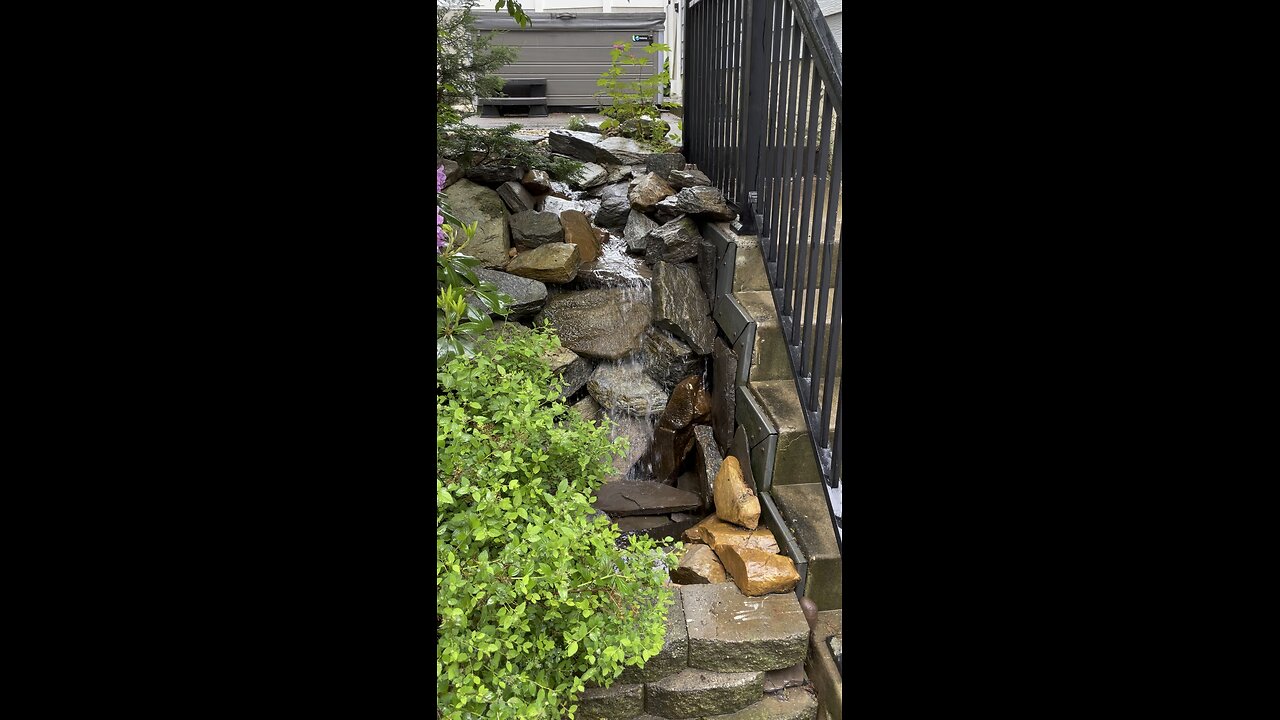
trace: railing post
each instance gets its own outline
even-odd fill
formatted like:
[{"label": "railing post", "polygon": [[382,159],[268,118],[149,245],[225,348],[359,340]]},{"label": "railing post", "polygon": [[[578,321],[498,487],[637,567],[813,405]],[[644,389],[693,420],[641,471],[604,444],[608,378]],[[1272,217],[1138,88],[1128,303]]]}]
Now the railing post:
[{"label": "railing post", "polygon": [[739,107],[743,109],[741,129],[738,140],[738,186],[736,195],[739,207],[739,220],[734,227],[735,232],[744,235],[756,235],[759,230],[754,204],[759,192],[760,160],[764,148],[763,141],[766,118],[768,60],[765,54],[764,41],[768,0],[747,0],[743,28],[744,48],[742,70],[742,92]]}]

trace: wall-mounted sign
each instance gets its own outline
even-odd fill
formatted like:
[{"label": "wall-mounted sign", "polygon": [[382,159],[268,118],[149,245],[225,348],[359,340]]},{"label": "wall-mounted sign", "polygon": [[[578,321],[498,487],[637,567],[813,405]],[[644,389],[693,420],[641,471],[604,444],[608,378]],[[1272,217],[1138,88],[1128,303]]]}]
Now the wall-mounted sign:
[{"label": "wall-mounted sign", "polygon": [[639,42],[643,41],[652,43],[653,39],[653,35],[632,34],[632,42]]}]

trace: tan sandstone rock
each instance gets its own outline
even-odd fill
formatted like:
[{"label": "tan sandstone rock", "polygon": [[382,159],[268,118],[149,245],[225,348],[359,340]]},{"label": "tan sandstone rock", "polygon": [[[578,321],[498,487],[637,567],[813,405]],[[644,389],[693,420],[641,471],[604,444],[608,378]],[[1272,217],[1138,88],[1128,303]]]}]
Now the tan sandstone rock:
[{"label": "tan sandstone rock", "polygon": [[725,544],[714,546],[715,552],[738,588],[744,595],[755,596],[792,590],[800,578],[792,560],[786,556],[766,552],[752,548],[746,548]]},{"label": "tan sandstone rock", "polygon": [[700,544],[693,544],[688,547],[677,568],[671,570],[670,575],[671,581],[683,584],[704,584],[724,582],[727,578],[724,568],[716,554],[710,547]]},{"label": "tan sandstone rock", "polygon": [[740,547],[749,547],[770,553],[780,553],[780,547],[770,529],[765,526],[760,526],[754,530],[748,530],[733,524],[725,522],[712,514],[682,534],[686,542],[700,542],[712,547],[724,544]]},{"label": "tan sandstone rock", "polygon": [[600,241],[586,217],[582,212],[575,210],[566,210],[561,212],[559,216],[565,233],[565,242],[576,245],[579,249],[581,262],[585,263],[595,260],[599,254]]},{"label": "tan sandstone rock", "polygon": [[731,455],[724,460],[714,482],[714,497],[716,508],[716,515],[721,519],[752,530],[758,526],[761,509],[759,499],[745,481],[737,458]]}]

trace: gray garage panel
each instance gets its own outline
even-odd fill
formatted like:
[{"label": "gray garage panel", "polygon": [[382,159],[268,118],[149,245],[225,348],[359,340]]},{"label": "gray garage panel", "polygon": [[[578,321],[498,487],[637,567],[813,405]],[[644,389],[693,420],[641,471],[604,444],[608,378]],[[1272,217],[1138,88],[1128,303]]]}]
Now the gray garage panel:
[{"label": "gray garage panel", "polygon": [[[517,47],[519,54],[515,63],[499,68],[498,75],[509,79],[546,78],[547,106],[554,107],[595,106],[599,103],[608,105],[612,102],[604,94],[597,100],[595,94],[602,89],[596,84],[602,73],[610,67],[612,45],[617,42],[631,42],[634,49],[643,44],[632,41],[632,34],[652,36],[654,42],[663,42],[664,18],[663,13],[558,13],[528,13],[533,22],[529,27],[522,29],[504,12],[477,12],[477,27],[481,32],[499,30],[495,43]],[[664,53],[653,53],[645,65],[628,66],[625,78],[631,80],[651,76],[660,70]]]}]

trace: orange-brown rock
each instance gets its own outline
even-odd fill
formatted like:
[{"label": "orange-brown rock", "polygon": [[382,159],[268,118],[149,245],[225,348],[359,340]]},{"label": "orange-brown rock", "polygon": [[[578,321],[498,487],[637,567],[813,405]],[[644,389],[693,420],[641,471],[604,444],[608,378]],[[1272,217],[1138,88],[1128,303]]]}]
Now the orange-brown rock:
[{"label": "orange-brown rock", "polygon": [[714,546],[715,552],[738,588],[744,595],[755,596],[792,590],[800,579],[799,575],[792,560],[785,556],[755,549],[722,544]]},{"label": "orange-brown rock", "polygon": [[564,230],[566,243],[577,245],[579,249],[581,262],[590,262],[598,258],[600,242],[585,215],[581,212],[576,210],[566,210],[560,213],[560,220]]},{"label": "orange-brown rock", "polygon": [[740,525],[748,529],[754,529],[758,526],[761,509],[759,499],[744,479],[737,457],[730,455],[723,462],[714,482],[714,498],[717,516],[723,520]]},{"label": "orange-brown rock", "polygon": [[770,529],[762,525],[753,530],[748,530],[733,524],[725,522],[712,514],[682,534],[686,542],[699,542],[714,547],[719,544],[725,544],[741,547],[748,547],[771,553],[780,553],[780,547]]},{"label": "orange-brown rock", "polygon": [[670,571],[670,579],[674,582],[685,584],[704,584],[724,582],[727,578],[724,568],[716,554],[710,547],[700,544],[693,544],[688,547],[678,566]]}]

